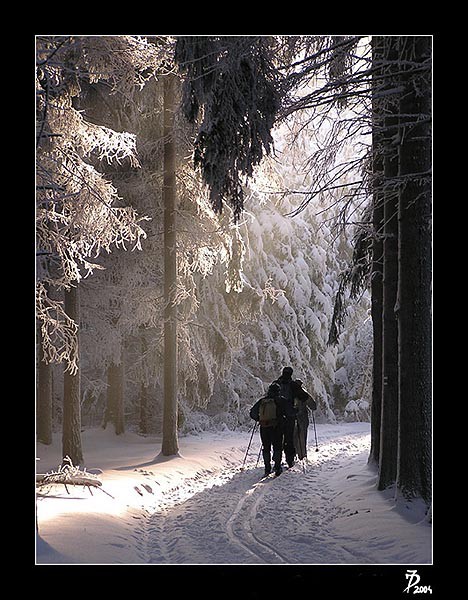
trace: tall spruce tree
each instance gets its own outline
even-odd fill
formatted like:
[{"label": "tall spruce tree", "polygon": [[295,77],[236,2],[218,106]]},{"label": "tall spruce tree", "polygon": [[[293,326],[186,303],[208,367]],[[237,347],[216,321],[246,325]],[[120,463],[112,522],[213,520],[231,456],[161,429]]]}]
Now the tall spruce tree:
[{"label": "tall spruce tree", "polygon": [[383,270],[383,243],[384,203],[382,191],[383,165],[383,158],[379,149],[382,147],[382,135],[381,120],[383,112],[383,104],[380,94],[381,79],[377,76],[380,72],[384,54],[383,37],[373,37],[372,42],[372,61],[374,74],[372,80],[372,174],[371,178],[372,186],[372,229],[371,280],[370,284],[371,292],[371,310],[373,333],[372,392],[371,409],[371,444],[369,460],[378,465],[380,458],[380,442],[382,395],[382,316],[383,294],[382,284]]},{"label": "tall spruce tree", "polygon": [[399,177],[401,186],[399,200],[399,264],[398,311],[399,345],[399,422],[397,486],[405,498],[420,496],[430,503],[432,495],[432,422],[431,358],[431,283],[432,261],[431,234],[431,146],[431,60],[432,42],[429,36],[410,37],[404,36],[399,39],[399,56],[401,63],[400,128]]},{"label": "tall spruce tree", "polygon": [[380,442],[379,463],[379,489],[384,489],[395,482],[396,476],[398,433],[398,326],[395,312],[397,297],[398,270],[398,139],[399,99],[395,74],[398,63],[398,38],[388,37],[384,40],[383,82],[382,92],[386,98],[384,112],[382,136],[383,166],[382,192],[383,212],[383,259],[382,290],[382,376]]},{"label": "tall spruce tree", "polygon": [[174,116],[176,108],[176,77],[171,74],[164,77],[164,153],[163,166],[164,170],[163,181],[164,229],[164,386],[162,455],[176,455],[178,450],[177,423],[178,419],[177,366],[177,307],[175,299],[177,280],[177,240],[176,217],[177,206],[176,191],[176,155],[174,125]]}]

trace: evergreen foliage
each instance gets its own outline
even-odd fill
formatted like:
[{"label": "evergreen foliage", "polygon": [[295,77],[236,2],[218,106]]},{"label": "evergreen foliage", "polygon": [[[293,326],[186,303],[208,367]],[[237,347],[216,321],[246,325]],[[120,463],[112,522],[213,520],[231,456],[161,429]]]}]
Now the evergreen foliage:
[{"label": "evergreen foliage", "polygon": [[274,54],[274,40],[259,36],[207,37],[181,37],[176,40],[175,59],[184,77],[182,106],[184,113],[190,122],[200,119],[194,146],[194,164],[201,169],[204,182],[209,186],[211,203],[216,212],[222,212],[224,201],[232,207],[234,220],[238,222],[244,207],[244,186],[247,177],[251,176],[254,168],[271,149],[273,140],[271,133],[280,104],[280,97],[277,73],[272,63]]}]

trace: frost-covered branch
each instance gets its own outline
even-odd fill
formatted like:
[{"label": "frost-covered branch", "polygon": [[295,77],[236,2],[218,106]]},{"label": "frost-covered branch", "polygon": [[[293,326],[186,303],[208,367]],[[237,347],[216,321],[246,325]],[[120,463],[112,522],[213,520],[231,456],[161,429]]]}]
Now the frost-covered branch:
[{"label": "frost-covered branch", "polygon": [[64,362],[71,374],[75,374],[78,366],[78,348],[76,335],[78,330],[78,326],[66,313],[64,309],[63,302],[52,299],[43,282],[37,282],[37,292],[36,315],[41,327],[41,341],[45,362],[51,363],[53,362],[57,363]]},{"label": "frost-covered branch", "polygon": [[117,189],[99,169],[99,163],[123,165],[131,169],[139,168],[135,133],[115,130],[89,122],[75,107],[75,98],[80,96],[82,83],[93,84],[104,80],[114,93],[127,93],[136,86],[141,88],[155,75],[163,60],[167,60],[167,51],[163,45],[133,36],[41,37],[37,37],[37,112],[38,124],[37,169],[36,173],[38,277],[37,312],[41,324],[46,360],[67,361],[68,368],[76,369],[76,355],[71,338],[76,333],[59,304],[48,298],[48,289],[67,289],[102,267],[96,260],[103,251],[108,253],[117,248],[128,250],[141,249],[141,241],[146,235],[142,227],[143,220],[132,207],[123,205]]},{"label": "frost-covered branch", "polygon": [[45,474],[36,474],[36,488],[40,490],[48,486],[59,485],[63,485],[69,494],[68,486],[82,486],[88,488],[90,492],[92,487],[99,489],[110,496],[102,487],[102,483],[96,475],[73,465],[70,457],[64,457],[62,465],[55,471],[51,471]]}]

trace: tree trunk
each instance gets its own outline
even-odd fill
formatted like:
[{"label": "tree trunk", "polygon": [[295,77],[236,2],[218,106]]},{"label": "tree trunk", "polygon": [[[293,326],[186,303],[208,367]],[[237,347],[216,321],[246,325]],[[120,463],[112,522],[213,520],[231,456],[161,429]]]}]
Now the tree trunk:
[{"label": "tree trunk", "polygon": [[52,381],[52,369],[50,364],[45,362],[42,344],[42,336],[39,334],[39,356],[38,379],[37,405],[36,410],[36,426],[37,440],[42,443],[48,445],[52,444],[52,418],[53,410]]},{"label": "tree trunk", "polygon": [[103,424],[105,430],[108,421],[112,422],[114,426],[116,435],[119,435],[125,432],[124,397],[124,371],[123,360],[119,364],[111,363],[107,370],[107,388],[106,411]]},{"label": "tree trunk", "polygon": [[[382,284],[383,262],[383,194],[382,190],[383,170],[382,143],[382,122],[383,116],[382,101],[378,96],[380,80],[373,81],[373,97],[372,101],[373,121],[372,153],[373,157],[373,174],[372,178],[373,190],[373,230],[372,253],[371,302],[371,311],[373,330],[372,398],[371,411],[371,447],[368,461],[379,464],[380,446],[381,411],[382,383]],[[380,73],[383,56],[383,38],[375,36],[372,40],[373,66],[376,73]]]},{"label": "tree trunk", "polygon": [[[147,434],[149,429],[148,426],[148,387],[142,376],[142,380],[140,386],[140,404],[139,427],[139,432],[142,434]],[[142,360],[145,360],[145,356],[147,351],[147,343],[143,333],[141,336],[141,342]]]},{"label": "tree trunk", "polygon": [[[398,252],[397,226],[398,222],[395,210],[397,197],[386,198],[384,212],[385,228],[383,275],[382,334],[382,380],[381,403],[381,422],[379,464],[379,476],[378,489],[384,489],[395,482],[396,476],[398,433],[398,325],[395,313],[395,309],[397,294]],[[389,212],[393,213],[390,218]]]},{"label": "tree trunk", "polygon": [[[400,37],[401,55],[404,73],[401,80],[404,87],[400,106],[402,134],[402,143],[400,149],[400,174],[403,184],[400,196],[399,211],[400,236],[399,241],[400,262],[399,267],[399,298],[400,304],[398,317],[400,370],[399,385],[399,410],[400,432],[399,438],[397,488],[407,498],[418,496],[423,498],[428,504],[431,500],[432,446],[431,409],[431,267],[431,131],[430,126],[431,104],[431,82],[430,78],[431,40],[430,36],[410,37]],[[411,73],[418,66],[418,72]],[[421,68],[426,60],[426,68]]]},{"label": "tree trunk", "polygon": [[[62,425],[62,457],[69,456],[74,465],[79,465],[83,464],[83,458],[81,438],[81,410],[80,377],[80,367],[78,364],[78,369],[76,373],[72,375],[68,370],[64,374],[63,422]],[[80,319],[80,315],[79,292],[77,286],[65,292],[65,310],[68,316],[72,319],[79,325]]]},{"label": "tree trunk", "polygon": [[176,182],[175,178],[176,164],[175,142],[173,129],[175,105],[175,78],[172,74],[164,77],[164,169],[163,192],[164,214],[164,300],[165,304],[164,317],[164,386],[162,454],[167,456],[178,454],[177,417],[178,410],[177,399],[177,311],[174,301],[175,288],[177,280],[176,223]]},{"label": "tree trunk", "polygon": [[[398,434],[398,325],[395,312],[398,287],[398,162],[398,154],[396,133],[398,124],[398,94],[394,92],[387,97],[383,136],[384,152],[383,216],[384,220],[382,299],[382,388],[381,422],[378,489],[384,489],[395,482],[396,478]],[[385,41],[385,56],[386,68],[385,87],[389,90],[396,89],[394,73],[397,62],[397,38],[387,37]]]},{"label": "tree trunk", "polygon": [[140,390],[140,404],[139,427],[139,432],[145,436],[149,431],[148,424],[148,390],[147,386],[143,383],[141,383]]},{"label": "tree trunk", "polygon": [[371,311],[373,327],[372,403],[371,408],[371,447],[369,459],[379,464],[380,448],[381,415],[382,397],[382,308],[383,304],[382,281],[383,262],[382,264],[383,245],[379,233],[383,224],[383,207],[381,199],[377,198],[374,201],[373,219],[374,227],[371,292]]}]

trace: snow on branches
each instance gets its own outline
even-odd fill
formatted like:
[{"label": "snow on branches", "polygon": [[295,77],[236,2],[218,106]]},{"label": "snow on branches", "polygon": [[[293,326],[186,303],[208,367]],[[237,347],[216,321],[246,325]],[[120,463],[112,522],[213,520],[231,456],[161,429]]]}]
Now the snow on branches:
[{"label": "snow on branches", "polygon": [[78,326],[66,313],[63,306],[63,302],[52,299],[48,293],[46,287],[42,282],[38,282],[37,287],[37,317],[41,325],[41,337],[42,349],[45,362],[49,363],[54,362],[58,363],[65,362],[67,366],[67,370],[72,374],[76,373],[78,365],[78,347],[76,341],[76,335],[78,330]]},{"label": "snow on branches", "polygon": [[135,135],[126,131],[120,132],[89,122],[77,108],[75,98],[80,97],[82,83],[93,84],[102,80],[115,92],[128,92],[131,86],[142,86],[155,74],[162,57],[160,48],[144,39],[127,36],[49,37],[37,37],[37,128],[36,209],[38,266],[37,309],[47,361],[63,360],[74,370],[76,357],[73,340],[76,330],[58,303],[48,297],[48,289],[68,289],[101,267],[95,260],[103,250],[109,253],[113,248],[141,249],[141,240],[147,236],[141,225],[142,217],[131,207],[123,205],[117,189],[96,166],[103,161],[134,169],[139,167]]},{"label": "snow on branches", "polygon": [[192,123],[200,119],[198,134],[195,141],[193,157],[195,166],[200,168],[204,180],[210,190],[210,200],[215,211],[221,213],[226,203],[232,207],[235,222],[239,221],[244,207],[243,178],[252,175],[252,170],[271,149],[273,143],[271,132],[280,102],[279,89],[273,66],[276,47],[273,38],[262,36],[209,36],[204,38],[181,35],[177,40],[174,56],[180,70],[184,75],[183,100],[182,104],[185,116]]},{"label": "snow on branches", "polygon": [[131,92],[135,86],[141,89],[153,77],[160,72],[163,64],[168,61],[168,55],[169,51],[167,43],[160,43],[159,37],[151,41],[144,37],[138,36],[83,36],[75,39],[81,50],[78,66],[82,68],[88,74],[90,82],[94,83],[104,80],[111,84],[113,93],[118,92]]}]

